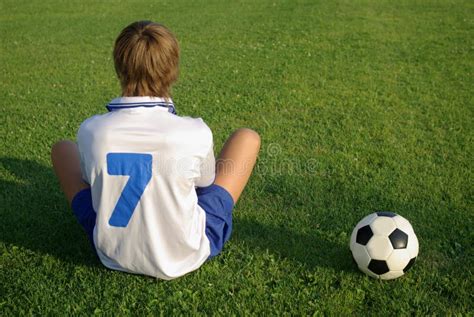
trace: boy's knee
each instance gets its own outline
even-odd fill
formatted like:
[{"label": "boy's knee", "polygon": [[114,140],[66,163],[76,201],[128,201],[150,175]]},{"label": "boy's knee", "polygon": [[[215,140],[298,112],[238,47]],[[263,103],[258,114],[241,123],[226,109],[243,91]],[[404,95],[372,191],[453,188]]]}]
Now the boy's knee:
[{"label": "boy's knee", "polygon": [[52,146],[51,151],[51,155],[52,159],[53,159],[59,155],[60,155],[70,150],[72,146],[73,147],[75,147],[77,145],[73,142],[68,140],[62,140],[57,142]]},{"label": "boy's knee", "polygon": [[257,148],[259,148],[261,143],[261,139],[259,134],[255,131],[251,129],[247,128],[240,128],[234,132],[234,135],[244,138],[246,142],[250,143],[252,145]]}]

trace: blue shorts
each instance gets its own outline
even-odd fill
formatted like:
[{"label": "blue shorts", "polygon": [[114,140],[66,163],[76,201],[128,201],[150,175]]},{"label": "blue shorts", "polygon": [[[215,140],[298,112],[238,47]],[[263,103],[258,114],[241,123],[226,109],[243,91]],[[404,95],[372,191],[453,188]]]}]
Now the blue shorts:
[{"label": "blue shorts", "polygon": [[[79,223],[84,229],[92,245],[94,245],[93,240],[93,231],[95,226],[96,220],[96,213],[93,207],[92,202],[91,189],[87,188],[82,190],[75,195],[71,203],[71,207],[75,216]],[[95,245],[94,248],[95,251]]]},{"label": "blue shorts", "polygon": [[210,243],[210,248],[211,252],[209,258],[216,256],[221,252],[225,243],[229,240],[232,229],[232,212],[234,205],[233,199],[227,190],[220,186],[213,183],[211,186],[201,188],[197,188],[198,204],[206,213],[206,227],[205,231]]},{"label": "blue shorts", "polygon": [[[209,258],[216,256],[221,252],[225,243],[229,240],[232,229],[232,212],[234,204],[232,197],[224,188],[213,183],[210,187],[197,188],[198,203],[206,214],[206,227],[205,231],[210,243],[210,248],[211,252]],[[72,208],[73,212],[81,226],[83,227],[93,245],[93,232],[96,221],[96,213],[93,207],[92,202],[91,189],[89,188],[81,191],[75,195],[72,201]]]}]

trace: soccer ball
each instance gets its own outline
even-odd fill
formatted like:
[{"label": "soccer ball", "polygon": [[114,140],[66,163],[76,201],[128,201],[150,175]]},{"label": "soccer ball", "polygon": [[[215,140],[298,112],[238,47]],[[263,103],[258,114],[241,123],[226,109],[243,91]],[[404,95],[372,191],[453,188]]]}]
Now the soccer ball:
[{"label": "soccer ball", "polygon": [[365,217],[357,224],[352,233],[350,243],[350,249],[354,259],[361,271],[372,277],[386,280],[396,278],[401,276],[409,270],[414,263],[419,251],[419,247],[418,240],[409,221],[397,214],[390,212],[376,212]]}]

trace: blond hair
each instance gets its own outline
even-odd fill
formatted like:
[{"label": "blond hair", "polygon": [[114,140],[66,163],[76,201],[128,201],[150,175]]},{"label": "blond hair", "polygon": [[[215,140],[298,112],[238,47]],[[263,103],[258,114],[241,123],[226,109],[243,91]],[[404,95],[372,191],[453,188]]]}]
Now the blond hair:
[{"label": "blond hair", "polygon": [[116,72],[121,83],[123,96],[151,96],[167,98],[171,98],[171,86],[177,79],[178,75],[179,53],[179,48],[178,43],[175,37],[165,26],[149,21],[139,21],[131,24],[122,30],[115,43],[113,54]]}]

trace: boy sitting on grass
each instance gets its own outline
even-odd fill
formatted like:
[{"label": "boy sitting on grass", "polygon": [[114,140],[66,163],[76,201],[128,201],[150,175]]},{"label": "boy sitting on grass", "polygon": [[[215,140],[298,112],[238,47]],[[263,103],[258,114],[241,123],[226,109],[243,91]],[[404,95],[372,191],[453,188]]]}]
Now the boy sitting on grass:
[{"label": "boy sitting on grass", "polygon": [[216,164],[214,156],[212,132],[202,119],[177,116],[171,97],[171,86],[178,77],[179,48],[175,36],[163,25],[147,21],[140,21],[127,26],[117,38],[113,53],[116,71],[122,87],[122,97],[113,100],[107,105],[108,113],[91,117],[81,124],[77,137],[77,142],[61,141],[52,146],[52,164],[61,186],[79,222],[83,226],[101,261],[107,268],[153,276],[162,279],[172,279],[197,269],[208,259],[220,253],[232,230],[232,211],[250,176],[260,148],[260,137],[255,131],[243,128],[234,132],[225,143]]}]

